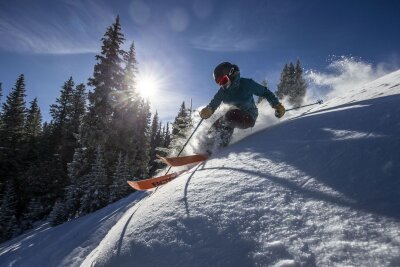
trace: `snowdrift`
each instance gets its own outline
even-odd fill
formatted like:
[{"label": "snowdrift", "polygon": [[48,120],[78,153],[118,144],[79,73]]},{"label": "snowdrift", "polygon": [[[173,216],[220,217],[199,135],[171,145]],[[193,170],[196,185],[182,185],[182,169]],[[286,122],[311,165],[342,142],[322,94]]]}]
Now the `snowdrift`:
[{"label": "snowdrift", "polygon": [[[237,142],[215,154],[210,160],[195,167],[192,172],[181,176],[147,195],[138,191],[125,199],[93,214],[51,229],[46,229],[45,233],[34,232],[33,236],[27,235],[0,245],[0,266],[46,266],[46,258],[52,266],[260,266],[400,266],[400,71],[396,71],[362,87],[351,90],[345,95],[326,102],[322,106],[289,114],[284,121],[244,137],[237,138]],[[96,228],[104,226],[98,234]],[[90,229],[90,233],[80,236]]]}]

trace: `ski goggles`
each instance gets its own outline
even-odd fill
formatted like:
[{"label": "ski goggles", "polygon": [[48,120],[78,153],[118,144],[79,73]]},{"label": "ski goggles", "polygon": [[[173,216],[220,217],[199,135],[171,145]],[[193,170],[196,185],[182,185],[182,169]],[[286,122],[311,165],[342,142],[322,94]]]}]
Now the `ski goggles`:
[{"label": "ski goggles", "polygon": [[225,76],[222,76],[216,80],[216,83],[221,86],[222,86],[226,85],[229,81],[229,79],[228,75],[223,75]]}]

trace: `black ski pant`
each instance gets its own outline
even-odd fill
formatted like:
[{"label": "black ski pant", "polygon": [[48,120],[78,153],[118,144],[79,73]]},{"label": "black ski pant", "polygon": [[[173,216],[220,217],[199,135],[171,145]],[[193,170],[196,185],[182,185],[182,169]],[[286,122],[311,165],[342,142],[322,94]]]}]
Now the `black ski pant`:
[{"label": "black ski pant", "polygon": [[220,141],[220,146],[227,146],[231,139],[234,129],[235,128],[244,129],[252,127],[255,125],[255,119],[245,112],[239,109],[233,109],[228,111],[225,115],[221,117],[216,121],[214,122],[209,131],[209,133],[214,135],[214,137]]}]

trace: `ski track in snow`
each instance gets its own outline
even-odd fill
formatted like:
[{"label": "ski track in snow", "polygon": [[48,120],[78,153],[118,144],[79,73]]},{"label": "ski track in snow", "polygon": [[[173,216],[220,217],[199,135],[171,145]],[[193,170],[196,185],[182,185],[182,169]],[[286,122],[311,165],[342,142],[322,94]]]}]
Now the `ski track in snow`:
[{"label": "ski track in snow", "polygon": [[[294,266],[400,266],[400,71],[396,71],[337,98],[327,101],[323,105],[288,113],[285,120],[273,126],[271,115],[262,113],[254,130],[236,131],[232,145],[213,155],[211,159],[198,165],[194,170],[153,191],[145,199],[143,193],[138,192],[113,205],[122,209],[117,218],[111,219],[105,234],[83,236],[90,245],[87,249],[81,248],[81,242],[74,243],[73,236],[67,232],[74,226],[78,234],[90,228],[78,221],[86,217],[46,230],[53,235],[63,232],[67,245],[80,253],[65,252],[65,247],[53,248],[61,243],[59,239],[46,240],[48,236],[38,233],[31,240],[37,239],[44,248],[52,246],[54,251],[46,250],[42,254],[28,246],[28,235],[2,244],[0,248],[0,266],[47,266],[43,265],[28,265],[29,262],[44,263],[49,254],[64,251],[62,255],[52,255],[66,266]],[[109,206],[86,218],[95,228],[99,226],[97,214],[103,212],[104,216],[114,210]],[[127,204],[137,198],[141,202]],[[266,122],[272,126],[266,128]]]}]

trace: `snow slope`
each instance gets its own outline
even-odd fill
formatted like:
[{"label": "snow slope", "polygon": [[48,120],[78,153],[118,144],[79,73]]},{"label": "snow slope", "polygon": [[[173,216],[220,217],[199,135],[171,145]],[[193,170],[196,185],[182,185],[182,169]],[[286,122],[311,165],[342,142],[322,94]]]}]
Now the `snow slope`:
[{"label": "snow slope", "polygon": [[289,113],[281,123],[265,128],[262,122],[273,120],[269,115],[261,114],[258,124],[253,131],[237,131],[234,144],[216,154],[207,162],[197,165],[193,171],[178,178],[148,195],[138,192],[93,214],[51,229],[33,231],[32,236],[27,235],[0,245],[0,266],[233,266],[400,266],[400,70],[328,101],[321,106]]},{"label": "snow slope", "polygon": [[34,267],[45,266],[76,266],[80,264],[91,251],[95,248],[108,232],[123,215],[126,212],[140,200],[148,194],[144,192],[137,192],[128,197],[110,205],[94,213],[63,224],[56,227],[52,227],[47,223],[43,223],[32,230],[10,241],[0,244],[0,266],[30,266]]},{"label": "snow slope", "polygon": [[400,70],[348,93],[341,98],[333,99],[321,107],[311,109],[308,113],[253,134],[222,151],[203,164],[198,165],[193,173],[187,174],[160,188],[148,198],[128,211],[84,262],[83,266],[213,266],[329,266],[333,265],[378,266],[400,266],[400,258]]}]

